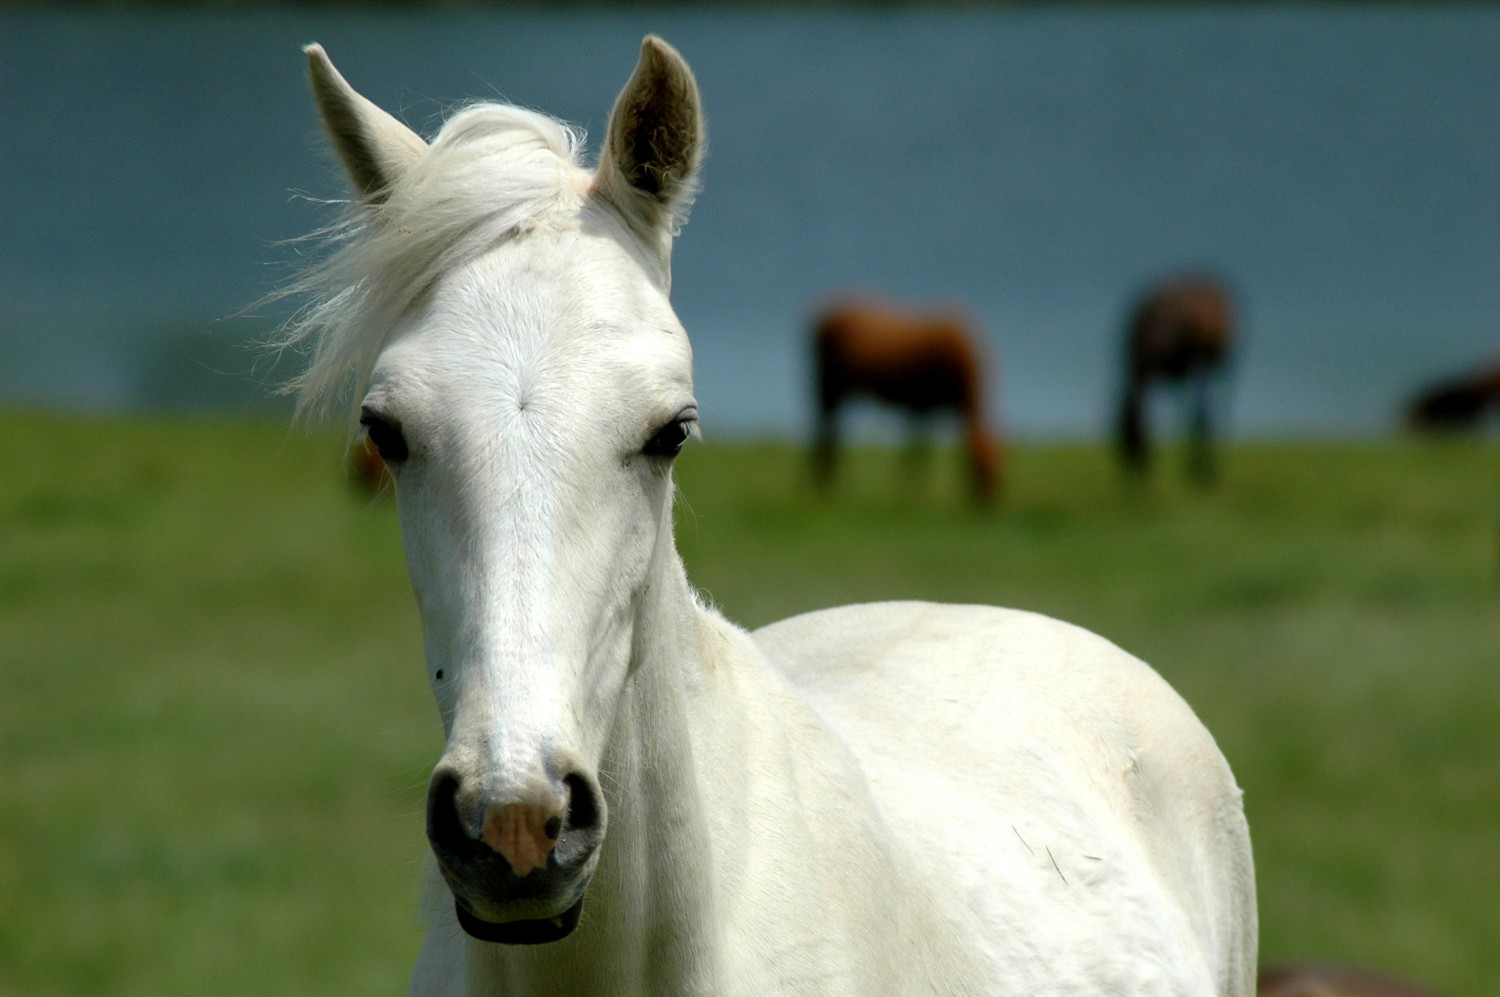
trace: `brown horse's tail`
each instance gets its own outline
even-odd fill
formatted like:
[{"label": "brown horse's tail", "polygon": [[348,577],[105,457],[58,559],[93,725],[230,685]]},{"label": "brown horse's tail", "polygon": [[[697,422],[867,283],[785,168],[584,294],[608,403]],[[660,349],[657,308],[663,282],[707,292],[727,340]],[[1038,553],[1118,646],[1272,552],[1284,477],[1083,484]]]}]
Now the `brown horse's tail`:
[{"label": "brown horse's tail", "polygon": [[980,504],[989,504],[1002,492],[1004,451],[987,425],[985,413],[985,359],[981,354],[977,343],[973,342],[960,330],[969,360],[962,370],[963,394],[962,412],[966,431],[966,445],[973,495]]}]

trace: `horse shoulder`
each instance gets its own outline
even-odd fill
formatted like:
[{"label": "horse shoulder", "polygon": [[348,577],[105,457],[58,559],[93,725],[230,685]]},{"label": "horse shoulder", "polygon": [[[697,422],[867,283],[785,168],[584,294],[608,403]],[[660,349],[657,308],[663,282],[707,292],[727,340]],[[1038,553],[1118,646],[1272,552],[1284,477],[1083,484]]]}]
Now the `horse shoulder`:
[{"label": "horse shoulder", "polygon": [[[1255,951],[1254,887],[1240,794],[1214,740],[1168,684],[1146,665],[1100,637],[1042,615],[976,606],[886,603],[827,610],[780,622],[755,632],[754,639],[859,757],[872,791],[899,835],[914,843],[915,860],[931,876],[961,879],[991,929],[1024,925],[1027,931],[1051,934],[1061,948],[1130,940],[1138,953],[1153,953],[1162,973],[1193,972],[1219,977],[1223,993],[1251,993]],[[1115,966],[1108,951],[1079,957],[1092,964],[1062,968],[1089,980],[1150,974],[1153,959]],[[1192,951],[1206,951],[1206,965],[1195,966]]]},{"label": "horse shoulder", "polygon": [[715,842],[712,874],[718,915],[723,919],[725,993],[926,993],[929,967],[938,964],[944,993],[992,993],[991,978],[975,975],[971,962],[931,903],[926,884],[915,878],[901,851],[894,849],[861,765],[848,744],[762,652],[755,638],[710,609],[699,614],[699,644],[704,668],[692,709],[694,764],[706,796],[703,816]]}]

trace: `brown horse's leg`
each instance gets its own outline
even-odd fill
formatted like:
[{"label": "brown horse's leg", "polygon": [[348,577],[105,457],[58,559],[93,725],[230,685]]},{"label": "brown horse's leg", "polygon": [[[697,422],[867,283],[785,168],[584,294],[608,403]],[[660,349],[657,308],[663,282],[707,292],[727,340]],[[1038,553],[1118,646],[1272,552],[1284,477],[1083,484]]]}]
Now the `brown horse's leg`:
[{"label": "brown horse's leg", "polygon": [[898,489],[907,491],[913,498],[921,494],[923,484],[928,479],[931,462],[931,415],[924,412],[907,412],[906,417],[906,444],[898,470]]},{"label": "brown horse's leg", "polygon": [[1213,415],[1213,374],[1207,367],[1199,367],[1189,375],[1187,387],[1190,395],[1188,473],[1191,480],[1203,487],[1211,486],[1217,479],[1217,467],[1215,457],[1213,437],[1214,424]]},{"label": "brown horse's leg", "polygon": [[1150,455],[1145,423],[1145,402],[1146,388],[1143,383],[1133,380],[1127,387],[1122,400],[1117,427],[1117,449],[1124,468],[1130,475],[1143,476],[1149,469]]},{"label": "brown horse's leg", "polygon": [[825,322],[814,329],[813,338],[813,384],[816,408],[812,462],[813,483],[817,489],[826,493],[831,489],[836,470],[838,442],[838,411],[843,399],[843,380],[842,365],[830,330]]},{"label": "brown horse's leg", "polygon": [[839,401],[823,397],[820,401],[817,417],[813,455],[813,474],[816,487],[825,492],[831,489],[836,471],[838,443],[837,414]]}]

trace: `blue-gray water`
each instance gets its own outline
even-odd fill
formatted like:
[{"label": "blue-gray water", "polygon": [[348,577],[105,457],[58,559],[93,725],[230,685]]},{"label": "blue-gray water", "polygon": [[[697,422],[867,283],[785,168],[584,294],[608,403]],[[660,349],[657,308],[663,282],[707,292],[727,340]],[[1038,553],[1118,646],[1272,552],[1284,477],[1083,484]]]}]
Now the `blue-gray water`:
[{"label": "blue-gray water", "polygon": [[1500,8],[1328,6],[975,9],[532,11],[0,11],[0,403],[112,408],[244,404],[256,392],[220,371],[244,371],[251,359],[225,344],[259,330],[252,320],[221,321],[272,289],[296,251],[280,244],[330,217],[295,191],[326,199],[343,193],[305,94],[300,43],[322,40],[355,86],[425,131],[458,99],[500,96],[585,124],[595,136],[647,30],[661,32],[693,62],[705,94],[712,132],[705,189],[675,253],[675,302],[696,343],[700,401],[711,429],[797,431],[806,414],[803,325],[815,302],[847,288],[961,303],[979,318],[1004,371],[995,413],[1018,435],[1097,434],[1110,407],[1120,323],[1129,298],[1146,280],[1182,269],[1213,269],[1232,281],[1243,304],[1245,331],[1233,416],[1241,434],[1379,433],[1393,426],[1400,401],[1417,385],[1500,352]]}]

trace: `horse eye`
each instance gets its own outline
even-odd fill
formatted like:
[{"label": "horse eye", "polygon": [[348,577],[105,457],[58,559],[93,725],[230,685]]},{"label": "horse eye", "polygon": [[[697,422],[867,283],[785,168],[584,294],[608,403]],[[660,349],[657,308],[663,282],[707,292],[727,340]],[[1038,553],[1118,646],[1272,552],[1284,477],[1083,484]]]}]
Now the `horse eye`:
[{"label": "horse eye", "polygon": [[649,439],[643,448],[642,453],[649,456],[672,458],[678,455],[689,437],[696,420],[689,417],[679,417],[661,429]]},{"label": "horse eye", "polygon": [[389,463],[398,463],[405,460],[409,453],[407,444],[399,426],[367,407],[361,409],[360,424],[364,427],[370,441],[376,448],[382,459]]}]

